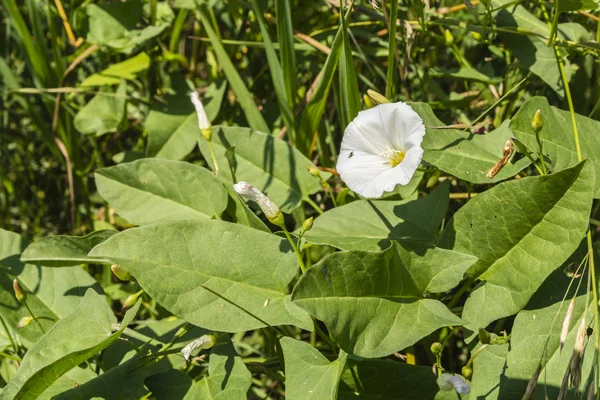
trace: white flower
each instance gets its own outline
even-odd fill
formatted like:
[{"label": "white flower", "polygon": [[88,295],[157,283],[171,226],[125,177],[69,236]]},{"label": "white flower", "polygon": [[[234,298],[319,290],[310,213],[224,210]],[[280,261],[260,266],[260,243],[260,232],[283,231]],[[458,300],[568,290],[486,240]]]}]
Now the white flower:
[{"label": "white flower", "polygon": [[470,387],[462,379],[457,376],[446,373],[442,373],[437,379],[437,383],[440,389],[444,391],[449,391],[453,389],[458,393],[462,395],[462,394],[466,394],[470,393]]},{"label": "white flower", "polygon": [[212,137],[212,126],[205,111],[202,103],[197,92],[195,91],[190,94],[190,99],[194,106],[195,107],[198,120],[198,124],[202,134],[202,136],[206,138],[206,140],[210,141]]},{"label": "white flower", "polygon": [[277,205],[271,201],[268,197],[257,188],[246,182],[241,181],[233,185],[234,190],[241,196],[257,203],[267,218],[274,224],[281,226],[284,222],[283,215]]},{"label": "white flower", "polygon": [[214,346],[216,340],[213,335],[204,335],[199,338],[193,341],[184,347],[181,351],[182,355],[183,355],[185,360],[189,361],[192,351],[198,348],[203,349],[208,349]]},{"label": "white flower", "polygon": [[423,153],[421,143],[425,134],[425,129],[422,119],[407,103],[399,102],[379,105],[373,108],[360,112],[345,130],[337,165],[337,171],[350,189],[364,197],[369,198],[381,197],[384,192],[392,191],[397,184],[407,185],[410,181],[421,161]]}]

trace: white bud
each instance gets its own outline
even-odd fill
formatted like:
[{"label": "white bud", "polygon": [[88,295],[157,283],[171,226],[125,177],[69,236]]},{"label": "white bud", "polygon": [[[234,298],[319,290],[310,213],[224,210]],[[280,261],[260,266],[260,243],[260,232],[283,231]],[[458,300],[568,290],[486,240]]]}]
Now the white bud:
[{"label": "white bud", "polygon": [[264,194],[260,190],[248,183],[243,181],[241,181],[233,185],[234,190],[241,196],[257,203],[270,222],[279,226],[282,226],[284,222],[283,215],[277,205],[274,203]]},{"label": "white bud", "polygon": [[196,91],[195,91],[190,94],[190,98],[196,110],[198,120],[198,124],[201,131],[202,135],[206,140],[210,141],[212,137],[212,127],[198,94]]},{"label": "white bud", "polygon": [[457,376],[446,373],[442,373],[437,379],[437,383],[440,389],[444,391],[448,391],[454,389],[457,393],[462,395],[470,393],[470,387],[462,379]]},{"label": "white bud", "polygon": [[183,355],[185,360],[189,361],[192,351],[198,348],[203,349],[208,349],[214,346],[216,341],[214,335],[204,335],[199,338],[193,341],[184,347],[181,351],[182,355]]}]

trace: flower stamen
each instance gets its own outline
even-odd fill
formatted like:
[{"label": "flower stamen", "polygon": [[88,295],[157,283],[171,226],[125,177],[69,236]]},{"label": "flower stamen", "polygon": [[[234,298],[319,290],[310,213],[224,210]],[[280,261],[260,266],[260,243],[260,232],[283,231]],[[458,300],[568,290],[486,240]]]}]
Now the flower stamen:
[{"label": "flower stamen", "polygon": [[384,152],[383,156],[388,159],[388,163],[393,167],[395,167],[400,164],[403,160],[406,154],[402,151],[393,149],[388,147],[388,149]]}]

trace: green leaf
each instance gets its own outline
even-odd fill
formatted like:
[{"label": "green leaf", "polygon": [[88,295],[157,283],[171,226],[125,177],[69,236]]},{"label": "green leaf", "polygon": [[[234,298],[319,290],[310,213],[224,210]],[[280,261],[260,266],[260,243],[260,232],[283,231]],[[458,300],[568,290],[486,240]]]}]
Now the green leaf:
[{"label": "green leaf", "polygon": [[566,12],[584,10],[597,10],[599,6],[598,2],[591,0],[561,0],[554,5],[557,7],[556,12],[563,13],[561,12]]},{"label": "green leaf", "polygon": [[224,72],[233,91],[236,95],[250,127],[261,132],[269,133],[270,129],[257,107],[252,95],[234,66],[222,44],[219,36],[215,31],[209,14],[205,4],[201,4],[198,9],[201,22],[212,45],[217,57],[219,66]]},{"label": "green leaf", "polygon": [[498,83],[502,79],[488,76],[477,70],[478,69],[463,67],[462,67],[448,69],[444,68],[433,68],[428,71],[429,75],[433,77],[440,78],[453,79],[486,83],[491,84]]},{"label": "green leaf", "polygon": [[[586,305],[586,294],[585,281],[577,293],[574,287],[569,290],[570,278],[562,269],[553,273],[535,294],[525,309],[516,315],[511,335],[510,349],[505,362],[511,367],[502,372],[506,380],[500,391],[499,399],[511,399],[524,392],[527,384],[541,361],[542,367],[536,391],[535,399],[543,399],[546,391],[550,398],[556,398],[571,357],[576,334],[582,317],[587,310],[586,319],[588,325],[593,319],[592,301]],[[587,394],[587,381],[591,374],[593,365],[597,363],[594,353],[593,338],[589,339],[583,355],[582,378],[582,391]],[[569,302],[571,297],[576,297],[570,326],[564,348],[560,350],[561,321],[565,318]],[[568,395],[569,400],[581,398],[571,388]],[[569,291],[570,293],[561,308],[562,298]]]},{"label": "green leaf", "polygon": [[90,256],[105,257],[120,265],[134,276],[143,289],[155,300],[174,314],[193,324],[207,329],[224,332],[240,332],[270,325],[293,324],[311,331],[312,322],[309,316],[290,301],[286,291],[287,286],[297,273],[298,263],[286,240],[242,225],[215,220],[199,220],[195,221],[181,221],[126,230],[114,236],[91,251]]},{"label": "green leaf", "polygon": [[422,199],[411,201],[393,201],[381,200],[377,201],[365,200],[355,201],[347,205],[332,209],[315,219],[313,227],[304,237],[309,243],[320,244],[326,244],[340,249],[349,250],[355,249],[366,250],[375,250],[387,248],[392,240],[431,242],[435,240],[441,222],[445,216],[449,200],[449,183],[442,183],[434,192]]},{"label": "green leaf", "polygon": [[148,378],[147,379],[146,384],[152,393],[152,396],[157,400],[192,400],[189,393],[194,382],[187,374],[179,370],[172,369],[163,373],[154,375]]},{"label": "green leaf", "polygon": [[[543,81],[561,97],[565,95],[563,84],[554,49],[553,47],[548,47],[546,43],[550,33],[550,28],[521,5],[517,5],[502,9],[494,16],[499,27],[512,30],[525,29],[541,36],[518,34],[520,33],[503,32],[499,33],[499,38],[511,51],[518,61]],[[567,80],[571,78],[571,69],[567,58],[564,58]],[[508,0],[494,0],[491,4],[496,8],[508,3]]]},{"label": "green leaf", "polygon": [[93,232],[85,236],[80,237],[72,236],[53,236],[43,238],[27,246],[21,257],[22,262],[53,267],[63,267],[91,263],[109,263],[106,260],[91,258],[87,256],[91,249],[116,233],[116,231],[108,230],[102,230]]},{"label": "green leaf", "polygon": [[252,374],[248,371],[242,358],[238,356],[232,344],[230,342],[213,347],[209,357],[208,376],[195,384],[192,390],[190,399],[207,400],[220,399],[243,400],[247,400],[247,393],[252,383]]},{"label": "green leaf", "polygon": [[122,79],[132,80],[136,78],[137,74],[148,69],[150,65],[150,58],[146,53],[142,52],[135,56],[122,62],[113,64],[99,73],[94,74],[85,79],[79,86],[84,87],[89,87],[107,85],[115,85],[120,83]]},{"label": "green leaf", "polygon": [[271,234],[271,231],[259,217],[254,213],[237,193],[236,193],[231,184],[227,184],[226,188],[229,194],[229,202],[226,211],[230,216],[234,222],[266,232]]},{"label": "green leaf", "polygon": [[85,9],[89,19],[89,29],[87,37],[88,42],[112,48],[124,53],[131,53],[135,47],[158,35],[168,27],[173,17],[173,12],[165,1],[157,3],[157,25],[146,26],[142,29],[137,29],[137,25],[142,18],[145,10],[141,1],[137,0],[132,1],[100,4],[88,4]]},{"label": "green leaf", "polygon": [[227,205],[227,192],[217,178],[204,168],[185,162],[154,159],[142,159],[134,162],[122,164],[112,167],[100,169],[95,172],[96,184],[100,195],[122,216],[133,224],[142,225],[159,221],[163,222],[179,219],[206,219],[220,216]]},{"label": "green leaf", "polygon": [[[539,147],[535,133],[531,125],[532,119],[538,109],[542,112],[543,125],[539,133],[540,138],[543,143],[544,154],[548,162],[548,166],[554,173],[576,165],[578,160],[570,113],[550,106],[544,97],[534,97],[524,103],[511,122],[510,127],[514,132],[516,137],[532,151],[539,151]],[[594,198],[600,198],[600,140],[596,133],[600,128],[599,122],[576,113],[576,119],[578,130],[582,157],[587,160],[596,173],[594,185]]]},{"label": "green leaf", "polygon": [[[423,160],[452,175],[469,182],[481,184],[500,181],[516,175],[530,164],[529,159],[525,157],[517,161],[511,161],[492,179],[487,178],[486,174],[503,157],[503,149],[506,143],[514,134],[509,128],[509,122],[505,121],[500,127],[493,131],[482,135],[474,134],[455,129],[437,129],[427,128],[423,143],[424,153]],[[426,127],[444,126],[445,124],[437,118],[428,104],[424,103],[410,103],[413,108],[423,120]]]},{"label": "green leaf", "polygon": [[[25,241],[17,234],[0,229],[0,315],[9,327],[14,329],[22,318],[29,315],[27,309],[15,297],[12,285],[12,280],[17,277],[21,285],[28,294],[27,304],[38,318],[41,325],[47,330],[59,319],[65,317],[78,307],[87,289],[92,288],[98,291],[102,290],[95,280],[80,267],[50,268],[23,264],[19,259],[21,255],[22,249],[26,247]],[[36,322],[27,326],[16,331],[27,346],[36,342],[43,335]]]},{"label": "green leaf", "polygon": [[[505,344],[502,345],[491,345],[480,351],[472,364],[473,371],[473,375],[472,379],[470,397],[477,399],[481,397],[487,400],[496,400],[500,390],[499,382],[506,368],[506,357],[509,345]],[[524,392],[518,397],[521,398]],[[472,351],[477,351],[478,347]]]},{"label": "green leaf", "polygon": [[[197,116],[189,97],[190,90],[185,81],[184,77],[180,75],[173,75],[171,79],[174,93],[165,95],[160,102],[155,102],[144,123],[145,128],[148,134],[148,143],[147,152],[148,156],[165,159],[180,160],[192,152],[200,137]],[[203,104],[208,117],[211,122],[217,117],[226,88],[226,81],[222,80],[217,83],[213,82],[207,87],[203,100]]]},{"label": "green leaf", "polygon": [[443,232],[438,242],[439,246],[475,256],[479,259],[468,272],[471,276],[482,281],[466,301],[462,316],[468,323],[468,328],[475,331],[481,327],[485,327],[494,320],[515,314],[523,308],[544,280],[574,252],[585,234],[591,209],[594,173],[589,162],[583,162],[572,168],[549,175],[521,179],[503,183],[488,190],[472,199],[456,213]]},{"label": "green leaf", "polygon": [[122,82],[115,93],[102,91],[95,95],[76,115],[74,119],[75,128],[80,132],[84,134],[93,134],[96,136],[101,136],[107,133],[117,132],[125,120],[126,100],[127,100],[126,89],[126,85]]},{"label": "green leaf", "polygon": [[[229,184],[232,184],[231,175],[224,171],[228,164],[226,153],[227,149],[235,145],[236,166],[236,176],[239,181],[246,181],[264,192],[283,212],[288,213],[299,207],[310,195],[322,189],[319,179],[311,175],[306,168],[314,164],[285,141],[279,140],[270,135],[252,130],[247,128],[218,126],[213,128],[213,136],[212,140],[217,161],[221,171],[218,176]],[[207,142],[203,139],[198,141],[202,154],[213,168],[212,161]],[[329,177],[328,173],[321,172],[321,176],[325,179]]]},{"label": "green leaf", "polygon": [[[422,298],[426,290],[445,290],[456,285],[462,278],[463,272],[475,261],[474,257],[460,255],[450,256],[445,263],[430,264],[444,257],[444,253],[433,254],[441,250],[417,248],[418,253],[433,252],[420,259],[397,243],[388,249],[382,252],[351,251],[331,254],[307,270],[294,288],[292,300],[316,318],[324,322],[334,339],[344,351],[363,357],[373,358],[386,356],[409,346],[443,326],[462,325],[462,320],[449,311],[440,301]],[[439,282],[443,277],[455,280],[445,285]],[[446,268],[456,270],[445,272]],[[459,262],[458,266],[450,263]]]},{"label": "green leaf", "polygon": [[81,303],[71,314],[57,322],[27,353],[16,376],[7,386],[2,393],[5,399],[35,399],[39,396],[55,381],[71,369],[115,342],[138,311],[141,301],[127,312],[120,327],[116,332],[112,333],[112,327],[117,321],[106,301],[105,297],[98,294],[90,288]]},{"label": "green leaf", "polygon": [[439,391],[435,376],[430,367],[409,365],[405,363],[391,360],[356,360],[348,358],[348,367],[342,376],[342,381],[339,387],[339,400],[357,399],[362,400],[412,400],[416,399],[423,400],[433,400]]},{"label": "green leaf", "polygon": [[285,389],[286,399],[292,400],[296,399],[307,400],[313,399],[318,400],[336,399],[339,381],[345,365],[347,354],[341,351],[338,359],[331,362],[308,343],[296,340],[289,337],[284,337],[279,340],[283,351],[285,366]]},{"label": "green leaf", "polygon": [[280,48],[280,58],[289,107],[293,108],[295,104],[295,100],[297,95],[296,86],[297,65],[295,55],[291,5],[288,0],[275,0],[275,9],[277,21],[276,25],[278,41]]}]

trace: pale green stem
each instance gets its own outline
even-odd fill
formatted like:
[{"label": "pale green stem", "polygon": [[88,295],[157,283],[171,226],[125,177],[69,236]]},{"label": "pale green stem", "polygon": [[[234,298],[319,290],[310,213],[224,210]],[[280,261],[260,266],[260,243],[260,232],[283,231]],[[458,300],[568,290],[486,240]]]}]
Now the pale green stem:
[{"label": "pale green stem", "polygon": [[321,210],[321,209],[313,200],[308,197],[305,200],[308,204],[312,206],[319,214],[323,214],[323,210]]},{"label": "pale green stem", "polygon": [[297,257],[302,273],[305,273],[306,269],[306,268],[303,261],[302,256],[298,248],[294,242],[286,227],[283,225],[281,226],[284,232]]},{"label": "pale green stem", "polygon": [[45,334],[46,333],[44,329],[38,319],[39,318],[36,318],[29,306],[26,302],[23,302],[23,303],[28,311],[28,312],[32,318],[38,325],[43,334]]},{"label": "pale green stem", "polygon": [[19,353],[18,352],[18,348],[15,343],[12,337],[12,335],[7,326],[4,320],[0,316],[0,323],[1,323],[8,338],[14,350],[15,354]]},{"label": "pale green stem", "polygon": [[210,151],[214,167],[215,176],[216,175],[218,175],[218,171],[219,171],[218,165],[215,154],[212,142],[212,140],[209,140],[208,143],[209,147],[209,151]]},{"label": "pale green stem", "polygon": [[[583,159],[581,151],[577,123],[574,108],[567,77],[562,59],[559,56],[556,46],[554,49],[557,58],[565,92],[568,102],[572,125],[578,159],[580,163]],[[592,287],[594,310],[594,330],[596,333],[600,332],[600,328],[598,306],[598,298],[595,268],[591,230],[588,228],[587,233],[588,259],[592,281]],[[600,354],[600,335],[596,334],[594,337],[594,344],[596,355]],[[598,384],[598,365],[596,365],[596,384]],[[597,392],[596,399],[600,398],[600,391]],[[556,8],[558,5],[558,0],[557,0],[555,6]]]}]

